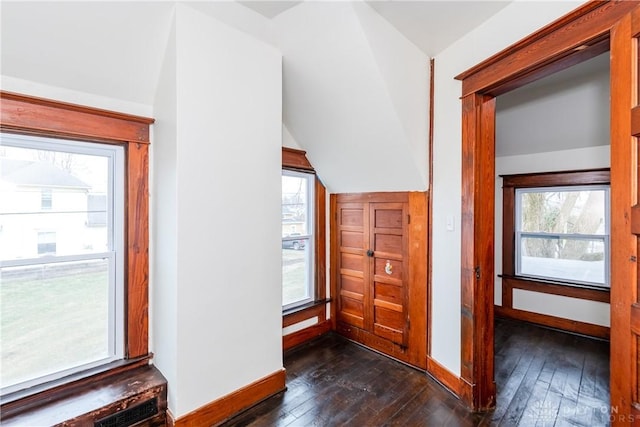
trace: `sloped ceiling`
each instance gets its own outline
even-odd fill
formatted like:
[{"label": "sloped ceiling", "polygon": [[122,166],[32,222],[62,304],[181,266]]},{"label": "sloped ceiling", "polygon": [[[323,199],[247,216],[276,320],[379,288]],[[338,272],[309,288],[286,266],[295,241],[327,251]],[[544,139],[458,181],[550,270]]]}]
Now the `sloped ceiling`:
[{"label": "sloped ceiling", "polygon": [[[405,39],[395,40],[388,33],[397,34],[388,23],[378,21],[368,6],[339,2],[324,3],[306,2],[283,13],[273,20],[278,36],[278,43],[283,54],[283,121],[293,137],[307,152],[308,157],[331,192],[352,192],[426,189],[426,152],[416,147],[426,147],[428,57]],[[380,38],[391,45],[382,47]],[[398,62],[407,66],[392,67]],[[411,117],[412,113],[422,117]]]},{"label": "sloped ceiling", "polygon": [[173,5],[167,2],[21,2],[1,1],[1,71],[2,75],[67,89],[148,105],[152,104],[169,33],[170,21]]},{"label": "sloped ceiling", "polygon": [[496,104],[496,156],[511,156],[573,149],[605,145],[609,144],[610,65],[608,51],[594,58],[505,94],[498,97]]}]

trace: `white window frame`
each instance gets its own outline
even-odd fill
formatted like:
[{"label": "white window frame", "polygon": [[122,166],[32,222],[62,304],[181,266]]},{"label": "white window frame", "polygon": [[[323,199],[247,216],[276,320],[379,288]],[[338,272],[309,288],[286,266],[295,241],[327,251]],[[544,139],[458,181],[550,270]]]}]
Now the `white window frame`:
[{"label": "white window frame", "polygon": [[[564,282],[574,284],[584,285],[601,288],[610,288],[610,185],[596,185],[564,186],[536,187],[529,188],[525,187],[515,189],[515,240],[514,244],[515,258],[515,275],[522,277],[527,277],[557,282]],[[567,192],[570,191],[605,191],[605,229],[604,234],[586,234],[564,233],[532,232],[528,232],[522,231],[522,195],[528,193],[551,192]],[[577,240],[599,240],[603,242],[604,246],[604,264],[605,268],[604,275],[604,283],[594,282],[572,281],[562,278],[522,273],[521,269],[522,259],[522,238],[528,238],[526,237]]]},{"label": "white window frame", "polygon": [[101,359],[2,388],[0,394],[4,395],[52,381],[105,365],[111,362],[123,359],[125,355],[125,227],[125,151],[123,146],[116,145],[5,133],[1,135],[0,145],[14,147],[107,157],[109,168],[107,210],[108,248],[106,252],[60,256],[50,255],[26,259],[0,260],[0,268],[103,259],[109,259],[109,311],[108,356]]},{"label": "white window frame", "polygon": [[305,261],[306,267],[305,276],[306,288],[308,297],[293,302],[282,306],[283,311],[298,307],[311,302],[315,301],[315,255],[315,174],[313,173],[296,171],[287,169],[282,169],[282,176],[290,176],[294,177],[305,178],[307,182],[306,194],[307,198],[308,214],[306,220],[306,226],[307,234],[303,234],[287,237],[282,237],[282,241],[305,240],[309,243],[305,247]]}]

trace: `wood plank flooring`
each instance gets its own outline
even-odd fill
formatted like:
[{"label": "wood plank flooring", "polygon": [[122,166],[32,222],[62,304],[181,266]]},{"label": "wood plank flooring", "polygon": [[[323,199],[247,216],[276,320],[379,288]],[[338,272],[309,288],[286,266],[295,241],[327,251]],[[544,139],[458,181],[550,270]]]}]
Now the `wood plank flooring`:
[{"label": "wood plank flooring", "polygon": [[504,319],[496,319],[495,350],[497,397],[497,407],[494,411],[478,414],[470,413],[458,399],[424,373],[357,345],[333,333],[321,337],[286,354],[284,363],[287,373],[287,391],[265,401],[225,423],[225,427],[254,426],[328,427],[339,426],[486,426],[609,426],[609,343]]}]

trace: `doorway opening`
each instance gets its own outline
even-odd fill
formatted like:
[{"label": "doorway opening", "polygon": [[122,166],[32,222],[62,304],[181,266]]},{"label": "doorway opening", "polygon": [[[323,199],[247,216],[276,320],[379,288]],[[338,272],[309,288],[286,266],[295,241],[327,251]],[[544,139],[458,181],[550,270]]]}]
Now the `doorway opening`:
[{"label": "doorway opening", "polygon": [[495,140],[496,97],[611,50],[611,112],[611,209],[612,213],[611,302],[611,347],[617,349],[611,355],[611,406],[626,414],[640,414],[630,403],[638,401],[637,366],[638,345],[633,343],[640,331],[632,320],[637,316],[640,325],[640,305],[637,311],[637,253],[640,230],[640,207],[633,207],[637,202],[637,139],[640,134],[640,107],[629,108],[638,104],[638,38],[640,34],[640,10],[637,2],[589,2],[518,43],[490,58],[457,77],[462,83],[462,221],[461,288],[462,324],[461,379],[465,385],[463,398],[475,411],[495,407],[494,356],[494,303]]}]

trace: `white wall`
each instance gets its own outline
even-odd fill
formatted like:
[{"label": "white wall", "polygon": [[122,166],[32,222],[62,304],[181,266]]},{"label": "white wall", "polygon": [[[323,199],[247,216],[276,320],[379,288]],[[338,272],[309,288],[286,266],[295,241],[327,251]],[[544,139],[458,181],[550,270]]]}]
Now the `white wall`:
[{"label": "white wall", "polygon": [[178,352],[177,339],[178,333],[177,314],[178,286],[177,245],[178,229],[177,206],[178,201],[177,188],[177,87],[176,64],[176,26],[175,12],[159,78],[158,89],[155,95],[153,137],[150,149],[150,310],[150,343],[154,351],[154,363],[161,371],[168,382],[168,400],[170,409],[175,413],[179,390],[177,381],[178,375]]},{"label": "white wall", "polygon": [[[502,178],[498,175],[584,169],[605,168],[610,166],[610,145],[525,155],[496,157],[495,212],[495,269],[496,275],[502,272],[502,223],[503,215]],[[606,326],[609,326],[609,304],[559,296],[519,290],[514,290],[514,308]],[[495,303],[501,306],[502,296],[502,280],[496,276],[495,283]]]},{"label": "white wall", "polygon": [[[427,118],[429,69],[427,56],[378,16],[366,5],[353,5],[348,2],[303,2],[274,18],[274,27],[278,35],[278,44],[283,54],[285,79],[284,94],[284,122],[293,137],[307,152],[308,158],[322,178],[330,193],[380,191],[425,191],[427,184]],[[405,70],[398,63],[408,64]]]},{"label": "white wall", "polygon": [[[154,301],[157,316],[174,316],[175,336],[158,331],[154,334],[159,368],[175,378],[168,386],[176,388],[169,403],[173,416],[178,417],[281,369],[282,365],[281,333],[280,206],[281,134],[281,56],[276,49],[185,5],[176,5],[175,37],[175,62],[165,63],[162,76],[167,86],[161,87],[155,104],[157,117],[166,117],[166,123],[157,121],[157,151],[154,155],[157,192],[167,193],[154,202],[154,240],[158,246],[154,267],[154,278],[163,289]],[[159,249],[165,239],[170,248]],[[164,319],[154,322],[160,328]],[[175,84],[171,82],[175,68]]]},{"label": "white wall", "polygon": [[[435,57],[434,159],[433,213],[432,290],[432,357],[451,371],[459,376],[461,355],[460,324],[460,266],[461,160],[461,82],[454,80],[455,76],[568,12],[579,6],[582,2],[538,2],[515,1]],[[447,217],[453,218],[454,231],[446,231]]]}]

